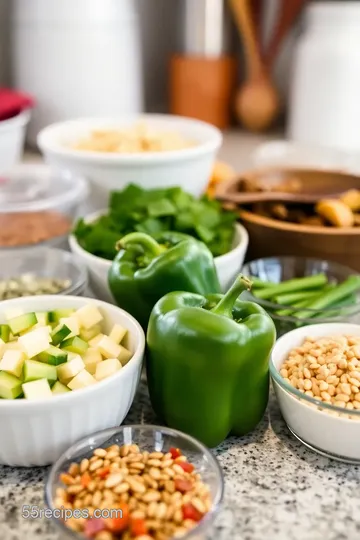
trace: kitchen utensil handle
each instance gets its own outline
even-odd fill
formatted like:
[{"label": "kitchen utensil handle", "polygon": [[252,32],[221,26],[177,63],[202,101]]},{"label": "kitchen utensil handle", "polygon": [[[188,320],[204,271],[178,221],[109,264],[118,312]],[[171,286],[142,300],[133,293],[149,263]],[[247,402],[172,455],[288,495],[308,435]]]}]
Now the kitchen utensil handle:
[{"label": "kitchen utensil handle", "polygon": [[249,78],[254,79],[261,75],[263,68],[258,43],[256,39],[252,14],[250,8],[249,0],[228,0],[235,19],[235,22],[243,39],[243,43],[246,55],[248,72]]},{"label": "kitchen utensil handle", "polygon": [[273,34],[272,36],[265,55],[265,63],[269,71],[272,69],[280,50],[282,43],[308,0],[281,0],[279,13]]}]

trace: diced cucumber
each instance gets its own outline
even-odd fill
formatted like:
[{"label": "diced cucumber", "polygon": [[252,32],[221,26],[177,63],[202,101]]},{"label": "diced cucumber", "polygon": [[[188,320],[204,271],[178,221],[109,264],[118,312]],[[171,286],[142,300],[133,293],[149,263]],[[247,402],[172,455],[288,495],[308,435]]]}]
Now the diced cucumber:
[{"label": "diced cucumber", "polygon": [[38,322],[38,326],[45,326],[49,325],[50,321],[49,314],[48,312],[36,312],[35,314]]},{"label": "diced cucumber", "polygon": [[6,350],[7,346],[5,342],[0,337],[0,358],[1,358]]},{"label": "diced cucumber", "polygon": [[65,351],[58,348],[54,346],[50,345],[50,347],[38,355],[38,359],[42,362],[55,366],[59,365],[63,363],[67,362],[68,353]]},{"label": "diced cucumber", "polygon": [[53,395],[56,394],[61,394],[70,392],[70,389],[66,386],[61,383],[62,382],[57,381],[54,385],[51,390]]},{"label": "diced cucumber", "polygon": [[71,330],[71,334],[70,337],[78,336],[80,332],[79,324],[78,320],[74,314],[73,316],[65,318],[61,318],[59,323],[66,326]]},{"label": "diced cucumber", "polygon": [[96,365],[95,380],[100,381],[114,374],[122,368],[122,366],[119,360],[113,358],[113,359],[104,360],[104,361]]},{"label": "diced cucumber", "polygon": [[72,390],[77,390],[91,385],[96,383],[96,379],[85,369],[81,371],[69,382],[67,386]]},{"label": "diced cucumber", "polygon": [[13,335],[17,335],[31,328],[37,324],[37,319],[35,313],[29,313],[21,315],[16,317],[9,320],[8,324]]},{"label": "diced cucumber", "polygon": [[6,343],[9,341],[10,337],[10,328],[8,324],[1,324],[0,327],[0,338]]},{"label": "diced cucumber", "polygon": [[112,329],[109,335],[109,338],[117,344],[120,344],[127,332],[127,329],[118,324],[115,324]]},{"label": "diced cucumber", "polygon": [[0,362],[0,370],[11,374],[17,377],[21,377],[23,366],[25,359],[25,355],[22,351],[18,350],[7,350],[4,354],[3,358]]},{"label": "diced cucumber", "polygon": [[62,342],[60,346],[61,348],[81,355],[85,353],[89,346],[85,341],[80,338],[76,336],[75,337],[69,338]]},{"label": "diced cucumber", "polygon": [[50,334],[48,327],[40,327],[33,330],[18,338],[18,342],[23,348],[28,357],[32,358],[44,351],[49,347],[51,339]]},{"label": "diced cucumber", "polygon": [[23,392],[22,387],[22,381],[18,378],[12,375],[5,372],[0,372],[0,398],[7,399],[15,399],[20,396]]},{"label": "diced cucumber", "polygon": [[56,367],[48,364],[33,360],[27,360],[24,362],[23,375],[24,382],[33,381],[40,379],[47,379],[50,384],[55,382],[57,379],[57,371]]},{"label": "diced cucumber", "polygon": [[81,371],[85,368],[85,364],[80,356],[77,356],[71,360],[57,367],[57,374],[60,381],[64,384],[68,384],[72,378],[73,378]]},{"label": "diced cucumber", "polygon": [[51,332],[51,337],[53,345],[57,345],[61,343],[63,341],[71,334],[71,330],[65,325],[64,324],[60,324]]},{"label": "diced cucumber", "polygon": [[35,380],[34,381],[25,383],[22,386],[25,398],[31,400],[50,398],[53,396],[48,380],[45,378],[41,379]]},{"label": "diced cucumber", "polygon": [[50,311],[49,314],[49,320],[50,322],[59,323],[61,318],[65,318],[69,317],[75,313],[75,309],[59,309],[61,310]]},{"label": "diced cucumber", "polygon": [[81,328],[88,329],[96,325],[102,321],[103,317],[101,313],[95,304],[90,303],[83,306],[76,311],[76,317],[78,318]]},{"label": "diced cucumber", "polygon": [[84,329],[84,328],[80,330],[79,337],[85,341],[88,342],[95,337],[100,334],[101,330],[101,326],[100,325],[96,325],[88,329]]}]

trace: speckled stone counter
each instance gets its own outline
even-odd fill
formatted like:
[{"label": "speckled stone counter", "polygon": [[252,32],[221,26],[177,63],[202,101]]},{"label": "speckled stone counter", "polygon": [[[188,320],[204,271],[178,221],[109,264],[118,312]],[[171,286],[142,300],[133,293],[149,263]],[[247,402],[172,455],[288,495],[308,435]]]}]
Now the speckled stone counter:
[{"label": "speckled stone counter", "polygon": [[[310,452],[291,436],[282,420],[274,399],[272,397],[268,413],[259,427],[251,436],[241,439],[230,438],[215,451],[224,470],[226,481],[226,492],[224,506],[213,535],[214,540],[355,540],[360,538],[360,468],[337,463]],[[48,520],[30,520],[22,518],[22,505],[43,506],[43,488],[48,469],[23,469],[0,467],[0,540],[55,540],[59,537]],[[156,423],[151,411],[145,387],[143,383],[125,423]]]}]

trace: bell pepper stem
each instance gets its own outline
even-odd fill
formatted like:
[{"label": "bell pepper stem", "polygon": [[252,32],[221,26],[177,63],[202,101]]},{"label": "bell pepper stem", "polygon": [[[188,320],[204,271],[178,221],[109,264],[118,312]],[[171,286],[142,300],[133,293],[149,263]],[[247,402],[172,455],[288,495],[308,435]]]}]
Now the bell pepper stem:
[{"label": "bell pepper stem", "polygon": [[228,291],[214,308],[211,309],[212,312],[221,315],[231,318],[234,305],[236,301],[242,292],[246,290],[251,291],[252,282],[246,277],[240,274],[235,281]]},{"label": "bell pepper stem", "polygon": [[135,233],[130,233],[124,236],[121,240],[117,242],[116,247],[117,250],[124,249],[131,244],[138,244],[143,248],[145,252],[154,257],[158,256],[167,249],[162,246],[154,239],[150,236],[144,233],[140,232],[133,232]]}]

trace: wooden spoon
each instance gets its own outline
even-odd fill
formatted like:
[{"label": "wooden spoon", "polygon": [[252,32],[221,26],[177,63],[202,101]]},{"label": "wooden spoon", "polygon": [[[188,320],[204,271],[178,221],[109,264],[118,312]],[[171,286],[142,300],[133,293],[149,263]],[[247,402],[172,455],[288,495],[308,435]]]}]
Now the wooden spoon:
[{"label": "wooden spoon", "polygon": [[252,131],[263,131],[271,125],[278,113],[279,109],[279,100],[277,92],[269,78],[261,59],[259,46],[256,40],[253,19],[249,4],[249,0],[229,0],[236,24],[243,40],[245,56],[247,63],[247,79],[243,86],[238,90],[235,101],[236,114],[245,127]]},{"label": "wooden spoon", "polygon": [[283,42],[288,33],[308,0],[282,0],[280,9],[280,13],[275,27],[274,32],[267,49],[265,56],[265,63],[270,74]]}]

